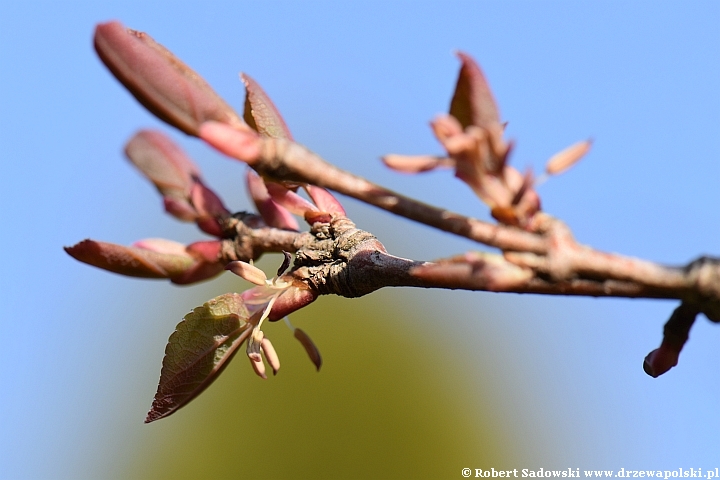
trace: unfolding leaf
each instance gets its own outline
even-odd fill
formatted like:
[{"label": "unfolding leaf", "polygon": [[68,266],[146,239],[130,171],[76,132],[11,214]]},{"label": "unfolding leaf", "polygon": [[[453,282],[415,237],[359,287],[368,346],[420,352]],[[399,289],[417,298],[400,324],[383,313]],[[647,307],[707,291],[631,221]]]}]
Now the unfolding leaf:
[{"label": "unfolding leaf", "polygon": [[471,125],[487,128],[499,124],[499,114],[497,106],[489,86],[481,69],[472,57],[462,52],[457,53],[462,63],[454,95],[452,99],[449,113],[457,119],[465,128]]},{"label": "unfolding leaf", "polygon": [[292,136],[287,126],[278,110],[265,92],[255,80],[245,74],[241,74],[241,78],[246,88],[246,96],[243,116],[248,125],[249,125],[261,135],[272,138],[281,138],[293,140]]},{"label": "unfolding leaf", "polygon": [[94,45],[99,57],[113,74],[133,95],[144,106],[162,120],[190,135],[196,135],[201,122],[212,120],[240,127],[245,125],[236,113],[200,76],[147,34],[128,29],[118,22],[114,21],[98,25],[95,30]]},{"label": "unfolding leaf", "polygon": [[145,422],[148,423],[170,415],[189,402],[210,385],[229,362],[237,350],[252,330],[247,322],[249,315],[240,294],[230,293],[212,299],[185,316],[169,339],[165,352],[158,389]]}]

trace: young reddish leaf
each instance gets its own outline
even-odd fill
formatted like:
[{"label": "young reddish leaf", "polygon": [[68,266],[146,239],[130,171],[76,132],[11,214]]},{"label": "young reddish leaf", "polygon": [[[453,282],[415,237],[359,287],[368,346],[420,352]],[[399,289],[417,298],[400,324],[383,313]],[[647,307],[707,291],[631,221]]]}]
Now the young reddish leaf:
[{"label": "young reddish leaf", "polygon": [[127,247],[110,243],[89,240],[85,240],[73,246],[64,248],[67,253],[77,260],[99,268],[123,275],[146,278],[169,278],[180,275],[193,266],[196,261],[190,254],[177,252],[165,253],[138,247]]},{"label": "young reddish leaf", "polygon": [[462,63],[455,91],[451,103],[449,113],[457,119],[464,128],[473,125],[485,128],[499,124],[499,114],[497,106],[489,86],[482,71],[473,58],[462,52],[457,53]]},{"label": "young reddish leaf", "polygon": [[293,140],[292,136],[287,126],[279,112],[269,97],[256,81],[244,73],[240,75],[246,89],[246,96],[243,115],[245,122],[262,136],[273,138],[281,138]]},{"label": "young reddish leaf", "polygon": [[143,130],[134,135],[125,147],[126,156],[155,186],[162,195],[184,198],[189,195],[194,179],[200,177],[199,169],[171,139],[159,131]]},{"label": "young reddish leaf", "polygon": [[214,381],[231,359],[237,350],[252,330],[247,322],[249,315],[240,294],[230,293],[215,298],[196,308],[177,325],[176,330],[170,337],[165,351],[158,389],[145,422],[148,423],[167,416],[173,413],[196,397]]},{"label": "young reddish leaf", "polygon": [[247,128],[235,112],[200,76],[147,34],[128,29],[118,22],[114,21],[98,25],[95,30],[94,45],[99,57],[113,74],[133,95],[145,107],[162,120],[190,135],[196,136],[201,123],[208,120],[213,120],[237,126]]}]

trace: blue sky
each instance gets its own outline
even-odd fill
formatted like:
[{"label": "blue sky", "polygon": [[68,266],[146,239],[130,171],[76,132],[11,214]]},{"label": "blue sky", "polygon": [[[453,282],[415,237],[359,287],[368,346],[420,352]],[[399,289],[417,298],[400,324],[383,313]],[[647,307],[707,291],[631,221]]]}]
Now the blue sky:
[{"label": "blue sky", "polygon": [[[5,4],[0,20],[1,199],[4,233],[3,317],[0,324],[0,476],[7,478],[91,478],[87,452],[103,452],[91,461],[113,465],[112,448],[124,448],[144,434],[125,426],[141,419],[155,387],[163,345],[180,317],[197,304],[189,290],[158,283],[120,278],[71,261],[60,248],[88,237],[127,244],[144,237],[162,236],[188,242],[199,238],[193,229],[162,215],[156,194],[122,158],[121,147],[135,130],[148,126],[166,129],[197,159],[209,181],[235,209],[248,208],[238,167],[196,142],[160,125],[105,71],[90,46],[94,24],[116,18],[134,29],[146,31],[197,70],[234,106],[242,108],[241,70],[256,79],[275,100],[297,139],[333,163],[425,201],[485,219],[489,215],[468,189],[445,173],[409,177],[386,171],[377,159],[385,153],[440,153],[427,122],[447,108],[459,65],[452,53],[459,49],[471,54],[484,68],[516,146],[514,165],[540,170],[548,156],[579,139],[594,138],[593,150],[576,168],[540,187],[544,210],[568,222],[579,241],[601,249],[681,265],[702,254],[718,255],[720,179],[720,4],[711,1],[663,2],[480,1],[466,2],[72,2],[63,4],[30,1]],[[463,353],[459,363],[490,362],[495,373],[493,399],[504,407],[498,418],[521,449],[527,468],[715,468],[720,444],[719,330],[703,319],[694,327],[678,368],[655,380],[642,373],[642,358],[660,343],[662,326],[675,306],[671,302],[528,297],[455,292],[380,292],[377,301],[416,304],[427,313],[416,321],[421,336],[440,329]],[[375,233],[395,255],[432,260],[478,247],[347,200],[348,211],[360,226]],[[111,443],[99,424],[118,429]],[[162,324],[151,324],[146,318],[163,318]]]}]

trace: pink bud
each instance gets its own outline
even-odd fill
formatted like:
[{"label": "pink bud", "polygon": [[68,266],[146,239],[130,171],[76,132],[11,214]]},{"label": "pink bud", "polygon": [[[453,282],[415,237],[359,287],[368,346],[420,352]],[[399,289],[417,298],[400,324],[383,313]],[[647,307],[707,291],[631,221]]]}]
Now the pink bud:
[{"label": "pink bud", "polygon": [[197,135],[198,129],[201,123],[208,120],[226,123],[242,128],[248,128],[229,105],[221,99],[201,77],[161,45],[157,43],[147,34],[124,28],[118,21],[98,25],[95,30],[94,45],[100,58],[115,76],[135,97],[144,106],[162,120],[190,135]]},{"label": "pink bud", "polygon": [[189,192],[193,182],[193,178],[200,178],[200,173],[198,168],[172,140],[161,132],[152,130],[142,130],[134,135],[125,147],[125,152],[128,158],[156,187],[164,195],[174,195],[180,197],[186,197]]},{"label": "pink bud", "polygon": [[[194,257],[185,252],[179,253],[174,247],[170,248],[173,253],[163,253],[145,248],[133,247],[127,247],[110,243],[89,240],[85,240],[71,247],[65,247],[65,251],[75,259],[99,268],[123,275],[148,278],[171,278],[182,274],[192,268],[195,263]],[[154,248],[159,248],[158,244],[154,243]]]}]

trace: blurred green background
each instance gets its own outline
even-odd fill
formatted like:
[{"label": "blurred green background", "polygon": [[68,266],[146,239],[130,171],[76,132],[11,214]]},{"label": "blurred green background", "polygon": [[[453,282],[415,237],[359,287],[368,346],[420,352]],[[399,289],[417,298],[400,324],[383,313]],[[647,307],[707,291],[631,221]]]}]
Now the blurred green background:
[{"label": "blurred green background", "polygon": [[[317,374],[288,329],[277,323],[267,329],[282,359],[281,373],[265,382],[255,377],[241,354],[205,393],[173,416],[146,426],[142,422],[154,395],[166,341],[184,314],[210,298],[249,286],[229,276],[191,288],[115,276],[73,261],[60,247],[88,238],[127,244],[142,238],[165,237],[188,243],[203,238],[194,228],[163,216],[157,194],[122,157],[122,145],[137,129],[151,127],[166,130],[196,159],[209,183],[234,210],[248,208],[240,166],[153,119],[109,74],[91,51],[94,24],[113,19],[149,33],[203,75],[232,106],[242,107],[243,93],[237,74],[246,71],[264,87],[283,113],[296,139],[340,166],[425,201],[485,219],[488,211],[448,173],[411,177],[386,171],[377,158],[386,153],[441,153],[427,122],[448,107],[459,63],[452,53],[458,48],[473,55],[485,70],[517,146],[512,163],[540,171],[549,155],[580,139],[594,137],[593,152],[570,172],[541,186],[544,209],[568,222],[581,243],[676,265],[717,251],[720,159],[720,4],[714,1],[610,1],[598,2],[550,1],[356,2],[48,2],[6,2],[0,15],[1,204],[3,265],[0,330],[0,479],[308,478],[461,478],[461,468],[630,469],[714,468],[718,466],[720,330],[703,320],[695,326],[678,367],[657,380],[642,373],[642,359],[658,345],[673,302],[567,298],[388,288],[361,299],[323,298],[292,316],[292,322],[309,333],[323,352],[324,366]],[[375,233],[394,255],[433,260],[479,247],[342,198],[357,226]],[[277,269],[278,256],[260,262],[268,273]]]}]

